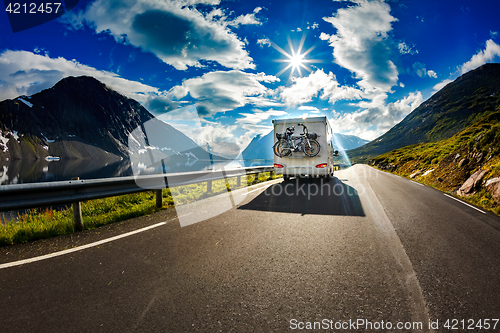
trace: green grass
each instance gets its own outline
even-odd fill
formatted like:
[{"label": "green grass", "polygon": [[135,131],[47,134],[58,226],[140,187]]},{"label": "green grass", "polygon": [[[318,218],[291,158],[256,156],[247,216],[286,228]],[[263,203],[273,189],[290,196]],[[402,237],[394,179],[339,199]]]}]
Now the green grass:
[{"label": "green grass", "polygon": [[[174,206],[174,196],[176,204],[184,204],[222,193],[226,190],[234,190],[245,186],[243,179],[242,185],[238,188],[236,178],[230,178],[227,182],[223,180],[213,181],[211,194],[206,192],[207,187],[206,182],[166,189],[162,191],[163,197],[163,208],[156,208],[156,197],[154,191],[149,191],[82,202],[82,216],[85,230],[94,229],[109,224],[140,216],[148,215]],[[24,214],[18,216],[17,224],[12,222],[4,224],[0,215],[0,246],[24,243],[40,239],[75,233],[72,207],[61,210],[45,209],[33,209]],[[247,176],[247,185],[266,181],[269,177],[269,173],[260,173],[258,180],[253,176]]]}]

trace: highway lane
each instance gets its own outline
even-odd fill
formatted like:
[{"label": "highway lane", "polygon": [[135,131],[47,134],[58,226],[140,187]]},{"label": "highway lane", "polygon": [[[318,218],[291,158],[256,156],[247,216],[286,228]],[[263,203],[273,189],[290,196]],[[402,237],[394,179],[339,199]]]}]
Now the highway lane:
[{"label": "highway lane", "polygon": [[463,319],[474,319],[499,318],[500,311],[500,218],[489,212],[484,214],[445,195],[441,192],[428,187],[422,187],[403,178],[381,172],[378,176],[369,178],[370,185],[376,189],[376,195],[384,207],[400,238],[419,278],[425,300],[433,317],[441,322],[454,318]]},{"label": "highway lane", "polygon": [[[236,192],[233,202],[240,203],[222,214],[181,228],[178,220],[170,212],[152,216],[150,223],[168,222],[164,225],[132,236],[55,258],[0,270],[0,321],[5,332],[29,332],[190,331],[210,332],[285,331],[290,329],[290,321],[310,322],[328,319],[337,322],[360,319],[388,323],[405,322],[435,320],[498,317],[499,301],[499,219],[491,214],[483,214],[434,190],[361,165],[337,173],[337,179],[325,185],[316,179],[279,183],[247,194]],[[191,205],[193,215],[200,215],[218,205],[216,198]]]}]

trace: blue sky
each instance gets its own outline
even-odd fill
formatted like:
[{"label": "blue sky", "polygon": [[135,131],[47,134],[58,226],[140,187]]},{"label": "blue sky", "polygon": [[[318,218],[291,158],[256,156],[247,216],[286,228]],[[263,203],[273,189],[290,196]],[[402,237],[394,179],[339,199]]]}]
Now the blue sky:
[{"label": "blue sky", "polygon": [[227,142],[235,143],[243,149],[256,134],[270,132],[272,118],[325,115],[329,118],[335,131],[371,140],[383,134],[439,89],[462,74],[487,62],[498,62],[500,58],[499,19],[500,3],[491,0],[415,1],[332,1],[237,1],[203,0],[170,1],[160,0],[98,0],[80,2],[73,10],[55,20],[24,31],[13,33],[5,12],[0,13],[0,100],[36,93],[51,86],[66,76],[91,75],[123,94],[139,101],[152,113],[170,123],[200,143],[214,142],[214,151],[231,156]]}]

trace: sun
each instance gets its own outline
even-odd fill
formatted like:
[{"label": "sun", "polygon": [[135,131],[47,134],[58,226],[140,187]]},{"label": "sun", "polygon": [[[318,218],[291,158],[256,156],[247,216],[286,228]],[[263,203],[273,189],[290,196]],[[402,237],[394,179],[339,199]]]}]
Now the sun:
[{"label": "sun", "polygon": [[298,69],[303,65],[302,63],[304,59],[304,55],[300,54],[294,54],[296,55],[292,55],[292,56],[289,60],[289,61],[293,68]]},{"label": "sun", "polygon": [[308,63],[317,62],[322,62],[317,60],[305,59],[306,55],[310,53],[314,48],[314,46],[310,48],[306,51],[302,53],[302,49],[305,41],[305,33],[300,40],[299,47],[295,50],[291,41],[290,37],[288,37],[288,44],[290,49],[290,53],[285,51],[280,47],[274,43],[271,45],[278,51],[286,57],[286,59],[279,59],[275,61],[280,62],[284,62],[289,64],[279,71],[276,75],[279,76],[289,69],[290,69],[290,78],[293,77],[294,73],[297,72],[301,78],[302,77],[302,73],[301,69],[305,69],[306,71],[311,72],[311,69],[304,64]]}]

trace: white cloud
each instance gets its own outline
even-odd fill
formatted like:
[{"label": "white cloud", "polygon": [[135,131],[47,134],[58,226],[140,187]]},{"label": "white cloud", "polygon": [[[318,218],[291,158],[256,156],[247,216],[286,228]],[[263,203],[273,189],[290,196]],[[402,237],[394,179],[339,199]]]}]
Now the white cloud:
[{"label": "white cloud", "polygon": [[349,100],[360,99],[363,93],[359,90],[355,88],[346,86],[339,86],[335,76],[331,71],[327,75],[321,68],[306,77],[298,78],[293,78],[293,84],[289,87],[281,89],[280,97],[288,106],[293,106],[306,103],[312,101],[313,97],[317,97],[319,94],[320,99],[327,100],[332,104],[339,100]]},{"label": "white cloud", "polygon": [[241,152],[251,139],[245,135],[237,137],[234,133],[240,127],[236,124],[223,124],[216,122],[209,121],[198,116],[198,112],[193,104],[158,116],[158,119],[163,120],[195,141],[200,146],[205,149],[209,143],[211,150],[214,154],[229,158],[235,158]]},{"label": "white cloud", "polygon": [[235,70],[225,72],[221,71],[209,72],[200,77],[185,80],[181,86],[173,87],[170,93],[178,99],[180,99],[188,94],[196,100],[196,106],[198,111],[201,116],[206,116],[214,113],[232,110],[250,104],[257,106],[279,106],[280,104],[275,102],[268,98],[273,91],[264,86],[261,82],[267,83],[279,81],[275,76],[266,75],[262,73],[253,74]]},{"label": "white cloud", "polygon": [[300,110],[304,110],[304,111],[306,110],[312,112],[319,112],[319,109],[315,107],[311,106],[301,106],[297,109]]},{"label": "white cloud", "polygon": [[156,96],[160,93],[158,89],[138,82],[124,79],[112,72],[102,71],[80,63],[74,60],[70,61],[61,57],[57,58],[51,58],[47,55],[41,55],[26,51],[17,51],[7,50],[0,54],[0,77],[3,79],[0,82],[0,100],[11,99],[21,95],[31,95],[51,87],[56,83],[62,79],[69,76],[91,76],[97,79],[130,98],[143,102],[147,101],[152,96]]},{"label": "white cloud", "polygon": [[251,113],[240,113],[240,115],[244,117],[242,118],[238,118],[235,122],[243,125],[244,124],[250,124],[255,125],[260,123],[265,120],[269,119],[271,117],[278,117],[287,115],[288,113],[284,111],[278,110],[269,109],[268,111],[264,111],[256,109]]},{"label": "white cloud", "polygon": [[407,115],[421,104],[423,100],[421,92],[415,92],[400,100],[386,105],[381,95],[369,103],[359,103],[359,107],[365,107],[364,109],[350,113],[342,113],[333,111],[333,116],[330,121],[334,132],[355,135],[367,140],[373,140],[387,131],[403,119]]},{"label": "white cloud", "polygon": [[220,8],[214,8],[206,15],[206,19],[209,20],[214,20],[215,22],[216,18],[218,18],[224,20],[226,20],[226,16],[224,11]]},{"label": "white cloud", "polygon": [[237,27],[240,25],[262,25],[262,22],[258,20],[255,14],[256,14],[263,9],[260,7],[256,7],[253,13],[242,15],[238,17],[232,21],[228,23],[229,25]]},{"label": "white cloud", "polygon": [[264,135],[269,133],[273,128],[271,121],[271,118],[276,118],[283,117],[288,115],[288,113],[284,111],[271,109],[264,111],[258,109],[254,109],[251,113],[240,113],[240,115],[244,117],[236,119],[236,123],[243,129],[247,132],[239,138],[238,137],[238,142],[242,147],[246,147],[251,140],[258,134]]},{"label": "white cloud", "polygon": [[194,5],[198,4],[213,5],[219,5],[221,1],[222,0],[184,0],[186,6],[187,5]]},{"label": "white cloud", "polygon": [[[106,33],[112,35],[118,43],[129,43],[145,51],[155,54],[158,58],[180,70],[184,70],[191,66],[201,67],[200,60],[214,61],[226,67],[235,69],[256,68],[244,47],[244,43],[232,32],[228,29],[223,12],[209,12],[206,17],[193,6],[186,6],[187,2],[179,2],[156,0],[98,0],[87,7],[84,13],[73,11],[63,17],[65,22],[69,23],[75,28],[80,28],[85,24],[91,26],[98,33]],[[219,1],[208,1],[209,5]],[[216,21],[216,17],[221,17],[220,21]]]},{"label": "white cloud", "polygon": [[[248,144],[257,134],[268,134],[272,129],[270,118],[287,116],[287,112],[278,110],[270,109],[266,111],[255,109],[250,112],[240,113],[243,117],[236,119],[235,124],[222,124],[219,122],[208,121],[198,116],[198,113],[194,105],[192,105],[163,114],[157,118],[167,122],[191,138],[202,147],[206,147],[207,141],[209,144],[213,153],[230,158],[236,157]],[[243,134],[237,135],[235,133],[243,131]]]},{"label": "white cloud", "polygon": [[450,79],[446,79],[441,82],[437,84],[433,87],[433,94],[438,91],[445,87],[447,84],[452,82],[454,81]]},{"label": "white cloud", "polygon": [[238,126],[236,125],[225,125],[218,123],[206,123],[200,128],[198,128],[192,133],[196,136],[204,137],[210,145],[212,153],[229,158],[234,158],[240,154],[244,147],[235,136],[234,133]]},{"label": "white cloud", "polygon": [[486,63],[490,62],[496,58],[500,56],[500,45],[496,44],[491,38],[490,40],[486,41],[486,48],[480,51],[476,54],[467,62],[462,65],[460,69],[462,74],[477,68]]},{"label": "white cloud", "polygon": [[325,21],[330,23],[337,29],[336,34],[330,35],[323,33],[319,36],[323,40],[328,40],[333,49],[333,55],[336,63],[356,74],[359,86],[366,90],[390,91],[391,87],[397,84],[398,78],[398,72],[394,63],[390,60],[391,52],[390,41],[388,34],[392,29],[391,23],[398,20],[390,15],[390,6],[382,1],[357,0],[355,5],[345,8],[339,9],[333,17],[325,17]]},{"label": "white cloud", "polygon": [[492,39],[493,39],[497,37],[498,37],[498,31],[490,31],[490,35]]},{"label": "white cloud", "polygon": [[262,39],[258,39],[257,42],[257,43],[262,49],[264,45],[268,45],[266,46],[271,47],[272,44],[270,40],[266,38]]},{"label": "white cloud", "polygon": [[398,43],[398,49],[401,54],[409,54],[411,55],[418,54],[418,50],[416,50],[414,49],[415,45],[411,46],[409,46],[403,41],[402,41]]},{"label": "white cloud", "polygon": [[319,28],[319,24],[315,22],[311,25],[306,27],[308,28],[306,29],[310,29],[314,30],[318,28]]},{"label": "white cloud", "polygon": [[[496,44],[492,39],[486,41],[486,46],[484,50],[480,50],[476,54],[472,56],[470,60],[460,66],[459,67],[459,71],[462,75],[481,66],[486,63],[491,62],[500,57],[500,45]],[[439,83],[434,86],[432,94],[434,94],[443,88],[449,83],[454,81],[451,79],[445,79]],[[436,74],[432,71],[428,71],[428,75],[432,77],[438,77],[432,75]],[[452,76],[456,77],[457,73]]]},{"label": "white cloud", "polygon": [[412,70],[409,70],[409,72],[413,73],[420,77],[424,77],[428,76],[432,78],[437,78],[437,75],[435,71],[431,70],[427,70],[425,64],[419,62],[415,62],[412,66]]}]

